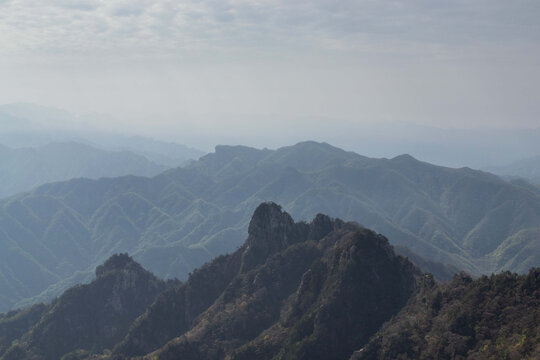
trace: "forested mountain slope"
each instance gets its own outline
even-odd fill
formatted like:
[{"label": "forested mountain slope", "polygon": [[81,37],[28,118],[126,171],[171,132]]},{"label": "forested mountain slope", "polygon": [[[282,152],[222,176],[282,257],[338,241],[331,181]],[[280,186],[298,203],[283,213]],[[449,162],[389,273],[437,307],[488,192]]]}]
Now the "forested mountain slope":
[{"label": "forested mountain slope", "polygon": [[[345,223],[320,214],[310,223],[296,222],[276,204],[264,203],[257,208],[250,223],[248,238],[238,250],[229,255],[222,255],[194,272],[185,283],[177,285],[171,283],[143,313],[142,306],[155,296],[156,290],[165,288],[166,284],[160,282],[125,255],[115,256],[97,269],[97,279],[91,283],[70,289],[48,307],[34,325],[5,351],[1,360],[18,359],[89,359],[98,354],[107,359],[125,359],[140,356],[155,359],[248,359],[292,358],[297,359],[342,359],[367,342],[383,322],[399,311],[416,289],[416,280],[420,275],[420,271],[403,257],[395,255],[384,237],[353,223]],[[121,338],[129,326],[129,332],[121,342],[113,347]],[[131,326],[135,314],[142,314]]]},{"label": "forested mountain slope", "polygon": [[[89,284],[76,286],[69,289],[57,299],[49,305],[37,305],[26,311],[16,312],[0,320],[0,327],[3,331],[6,339],[17,339],[15,343],[6,344],[0,349],[4,359],[58,359],[67,353],[94,352],[99,353],[106,349],[111,348],[125,336],[131,324],[154,300],[157,294],[166,288],[178,284],[174,282],[167,283],[158,279],[135,262],[126,253],[113,256],[96,269],[96,279]],[[14,326],[14,319],[24,319],[26,324],[23,331]],[[33,314],[40,314],[37,319]]]},{"label": "forested mountain slope", "polygon": [[534,268],[526,275],[519,276],[508,272],[490,276],[483,276],[475,280],[464,274],[457,275],[449,284],[437,285],[432,282],[425,282],[406,307],[374,336],[368,345],[355,353],[351,360],[405,359],[500,359],[519,360],[540,358],[540,269]]},{"label": "forested mountain slope", "polygon": [[540,295],[540,269],[531,269],[526,276],[508,272],[474,279],[462,272],[447,283],[437,283],[430,274],[423,273],[407,259],[395,253],[385,237],[359,225],[319,214],[309,223],[295,221],[275,203],[263,203],[257,207],[250,221],[247,240],[233,253],[220,256],[192,272],[186,282],[158,280],[125,254],[114,255],[96,270],[96,279],[89,284],[73,287],[49,305],[36,305],[28,309],[0,315],[0,360],[122,360],[133,359],[154,360],[183,359],[234,360],[269,359],[320,360],[423,359],[536,359],[540,353],[539,303]]},{"label": "forested mountain slope", "polygon": [[214,256],[232,251],[241,245],[252,211],[261,201],[275,201],[299,220],[310,219],[320,212],[348,220],[353,220],[386,235],[393,244],[405,246],[414,252],[431,260],[451,264],[475,274],[504,270],[523,272],[540,263],[540,198],[536,192],[504,181],[493,175],[465,168],[453,169],[427,164],[405,155],[390,159],[371,159],[321,143],[306,142],[276,150],[260,150],[239,146],[217,146],[216,152],[205,156],[187,167],[170,170],[153,178],[131,176],[96,180],[80,179],[45,185],[33,191],[0,202],[0,309],[6,310],[22,299],[32,297],[45,290],[41,299],[55,295],[72,283],[90,279],[94,268],[115,252],[128,252],[145,267],[161,277],[182,277]]}]

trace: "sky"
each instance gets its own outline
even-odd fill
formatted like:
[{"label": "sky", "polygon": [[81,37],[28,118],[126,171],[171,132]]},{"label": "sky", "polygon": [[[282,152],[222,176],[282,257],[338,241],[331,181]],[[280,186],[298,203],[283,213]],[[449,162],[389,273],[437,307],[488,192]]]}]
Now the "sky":
[{"label": "sky", "polygon": [[194,145],[198,142],[241,142],[256,138],[261,145],[270,145],[306,136],[322,140],[353,136],[378,124],[408,123],[443,128],[540,128],[540,2],[536,0],[393,1],[377,0],[327,1],[205,0],[170,1],[146,0],[0,0],[0,103],[27,102],[60,108],[79,114],[98,114],[89,118],[99,126],[138,132]]}]

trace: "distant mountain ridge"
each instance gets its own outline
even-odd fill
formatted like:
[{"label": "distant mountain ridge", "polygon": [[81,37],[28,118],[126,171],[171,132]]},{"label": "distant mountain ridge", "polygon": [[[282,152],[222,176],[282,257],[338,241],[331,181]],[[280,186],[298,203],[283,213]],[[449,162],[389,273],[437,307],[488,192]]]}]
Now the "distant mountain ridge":
[{"label": "distant mountain ridge", "polygon": [[42,147],[52,143],[70,143],[74,142],[94,147],[102,151],[127,151],[144,157],[161,166],[169,168],[184,165],[189,161],[198,159],[205,152],[177,143],[157,140],[142,136],[126,135],[126,128],[121,134],[113,130],[106,130],[95,127],[95,123],[113,123],[106,115],[76,115],[64,110],[27,103],[14,103],[10,104],[0,105],[0,143],[12,148],[30,148]]},{"label": "distant mountain ridge", "polygon": [[30,190],[35,187],[46,183],[82,177],[95,179],[106,176],[111,177],[126,175],[154,176],[166,170],[166,166],[156,164],[145,157],[126,151],[105,151],[86,145],[74,142],[66,143],[51,143],[41,147],[33,148],[22,148],[12,149],[4,146],[0,146],[0,198],[4,198],[17,193]]},{"label": "distant mountain ridge", "polygon": [[[384,157],[391,158],[403,153],[408,153],[421,160],[450,167],[468,166],[474,168],[505,165],[514,161],[540,155],[540,127],[521,128],[517,127],[499,128],[486,125],[475,128],[443,128],[404,121],[372,120],[352,121],[343,126],[344,131],[335,132],[336,118],[322,116],[294,117],[276,119],[263,114],[207,114],[202,116],[188,117],[182,120],[196,125],[183,128],[171,126],[165,134],[157,135],[160,129],[152,127],[142,130],[138,121],[133,126],[124,119],[102,114],[75,115],[64,110],[28,103],[0,104],[0,142],[12,147],[35,146],[44,142],[74,140],[110,150],[136,150],[136,146],[125,146],[129,136],[117,136],[117,133],[138,135],[153,133],[157,136],[165,136],[171,141],[186,142],[205,149],[222,142],[276,148],[307,139],[319,139],[370,157]],[[197,126],[198,121],[217,124],[225,122],[239,126],[219,131],[210,131]],[[250,128],[240,124],[274,121],[279,125],[264,130],[256,127]],[[124,144],[111,146],[101,141],[105,133],[112,133]],[[174,159],[184,158],[183,154],[193,149],[184,148]],[[145,156],[158,163],[168,165],[152,157],[146,151]],[[189,155],[187,159],[196,159],[204,154],[200,152],[197,156]],[[26,142],[30,138],[34,139],[32,143]]]},{"label": "distant mountain ridge", "polygon": [[96,180],[80,179],[45,185],[31,192],[0,202],[0,289],[2,310],[50,298],[72,284],[91,279],[94,268],[114,253],[129,252],[137,261],[160,277],[185,277],[191,271],[213,257],[234,250],[245,232],[253,209],[263,201],[275,201],[298,220],[310,219],[320,212],[348,220],[353,220],[386,235],[393,244],[404,246],[419,255],[436,262],[448,263],[475,274],[504,270],[523,272],[540,263],[540,196],[529,189],[502,180],[495,175],[466,168],[452,169],[424,163],[406,155],[390,159],[373,159],[339,149],[325,143],[306,142],[275,150],[257,149],[239,146],[217,146],[216,152],[205,156],[186,167],[167,171],[151,179],[131,176]]},{"label": "distant mountain ridge", "polygon": [[486,167],[486,170],[505,177],[514,178],[521,178],[525,179],[533,184],[540,185],[540,155],[533,157],[516,161],[505,166],[498,166]]}]

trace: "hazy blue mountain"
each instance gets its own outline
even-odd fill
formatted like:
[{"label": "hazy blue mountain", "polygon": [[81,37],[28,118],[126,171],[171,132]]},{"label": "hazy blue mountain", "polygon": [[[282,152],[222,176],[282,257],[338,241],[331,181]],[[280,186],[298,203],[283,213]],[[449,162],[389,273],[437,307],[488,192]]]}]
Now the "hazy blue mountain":
[{"label": "hazy blue mountain", "polygon": [[129,176],[96,180],[79,179],[44,185],[30,192],[0,202],[0,289],[2,309],[50,298],[74,283],[91,279],[94,268],[115,252],[130,252],[137,261],[160,277],[185,277],[190,271],[215,256],[232,251],[241,245],[252,212],[262,201],[275,201],[299,220],[311,219],[319,212],[360,223],[386,235],[393,244],[404,246],[429,261],[447,263],[475,274],[504,270],[523,272],[540,263],[540,196],[529,189],[505,181],[494,175],[466,168],[456,169],[441,167],[418,161],[407,155],[389,159],[373,159],[339,149],[324,143],[307,142],[275,150],[260,150],[239,146],[217,146],[216,150],[188,166],[167,171],[153,178]]},{"label": "hazy blue mountain", "polygon": [[183,165],[204,155],[202,151],[180,144],[152,139],[141,136],[119,134],[114,131],[100,129],[92,125],[97,122],[102,124],[107,117],[103,115],[88,115],[80,116],[72,114],[64,110],[27,103],[14,103],[12,104],[0,105],[0,143],[12,148],[31,147],[40,147],[55,142],[76,142],[81,143],[104,150],[115,151],[127,151],[144,156],[157,164],[168,167],[175,167]]},{"label": "hazy blue mountain", "polygon": [[0,105],[0,134],[11,133],[9,132],[19,131],[22,129],[27,129],[31,126],[32,122],[27,119],[19,118],[9,113],[4,111]]},{"label": "hazy blue mountain", "polygon": [[45,183],[82,177],[88,178],[113,177],[132,174],[143,176],[154,176],[168,168],[155,163],[142,156],[126,151],[108,151],[100,150],[84,144],[72,142],[68,143],[53,143],[40,147],[11,149],[0,145],[0,199],[23,191],[27,191],[37,186]]},{"label": "hazy blue mountain", "polygon": [[155,163],[169,167],[176,167],[184,165],[206,154],[202,151],[180,144],[152,139],[139,136],[125,136],[117,134],[98,133],[96,134],[86,134],[86,141],[90,144],[104,149],[125,151],[129,151],[144,156]]},{"label": "hazy blue mountain", "polygon": [[[73,119],[73,115],[67,111],[51,107],[41,106],[36,104],[19,102],[20,103],[13,103],[0,105],[0,112],[7,114],[17,119],[23,119],[25,125],[27,126],[32,125],[36,127],[46,123],[51,123],[55,125],[59,124],[63,125]],[[24,128],[22,124],[18,124],[18,128]]]},{"label": "hazy blue mountain", "polygon": [[[465,166],[484,169],[489,166],[503,166],[519,160],[540,155],[540,128],[495,128],[487,126],[475,128],[443,128],[400,121],[351,121],[344,127],[347,131],[335,132],[336,119],[310,116],[283,118],[279,122],[280,126],[270,127],[264,131],[244,126],[236,126],[216,132],[198,131],[194,128],[186,131],[174,130],[167,134],[167,139],[189,139],[190,143],[206,149],[218,143],[241,144],[258,147],[266,146],[276,148],[306,139],[319,139],[370,157],[393,157],[405,153],[427,162],[453,167]],[[27,103],[0,105],[0,143],[11,147],[36,146],[59,141],[76,141],[111,150],[124,150],[136,151],[140,144],[133,136],[123,136],[116,133],[147,136],[144,130],[127,125],[113,129],[111,125],[122,121],[103,114],[74,115],[64,110]],[[157,152],[148,148],[144,155],[155,162],[172,167],[177,166],[186,160],[199,158],[204,153],[186,147],[173,157],[167,142],[151,140],[164,146]],[[203,116],[194,120],[238,124],[261,123],[277,120],[264,115],[215,113]],[[152,157],[156,153],[167,158]]]},{"label": "hazy blue mountain", "polygon": [[376,156],[393,157],[397,154],[408,153],[419,159],[432,163],[453,167],[460,167],[465,166],[490,170],[485,167],[494,165],[501,166],[525,158],[532,157],[540,153],[540,127],[525,129],[515,128],[506,129],[485,127],[471,128],[441,128],[401,122],[383,122],[353,125],[350,131],[352,135],[344,135],[349,141],[342,142],[344,146],[366,155]]},{"label": "hazy blue mountain", "polygon": [[503,166],[497,166],[487,167],[486,170],[501,176],[509,178],[522,178],[534,184],[540,184],[540,156],[536,156],[530,158],[519,160]]}]

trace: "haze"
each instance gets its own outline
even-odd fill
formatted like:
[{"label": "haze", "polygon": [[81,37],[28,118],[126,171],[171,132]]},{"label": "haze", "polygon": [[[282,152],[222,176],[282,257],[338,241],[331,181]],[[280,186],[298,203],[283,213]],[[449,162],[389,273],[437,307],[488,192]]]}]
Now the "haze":
[{"label": "haze", "polygon": [[[357,143],[368,134],[386,132],[399,137],[402,128],[417,132],[416,141],[426,128],[525,129],[539,127],[540,98],[540,4],[536,1],[340,1],[194,1],[0,0],[0,103],[27,102],[65,109],[77,114],[94,114],[79,119],[96,128],[144,134],[210,150],[216,143],[240,143],[262,147],[275,147],[306,139],[322,140],[357,151],[370,151]],[[536,155],[539,148],[528,148],[512,158]],[[373,150],[369,155],[387,155]]]}]

